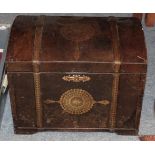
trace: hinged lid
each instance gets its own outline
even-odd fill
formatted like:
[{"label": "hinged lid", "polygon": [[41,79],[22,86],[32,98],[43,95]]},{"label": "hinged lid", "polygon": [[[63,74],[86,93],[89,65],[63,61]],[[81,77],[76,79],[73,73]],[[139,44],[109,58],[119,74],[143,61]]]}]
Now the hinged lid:
[{"label": "hinged lid", "polygon": [[146,72],[146,52],[143,33],[140,21],[135,18],[117,18],[111,17],[107,18],[99,17],[69,17],[29,16],[18,16],[15,20],[12,27],[8,49],[7,59],[7,63],[8,71],[33,71],[34,64],[37,64],[39,67],[39,72],[69,72],[73,71],[88,72]]}]

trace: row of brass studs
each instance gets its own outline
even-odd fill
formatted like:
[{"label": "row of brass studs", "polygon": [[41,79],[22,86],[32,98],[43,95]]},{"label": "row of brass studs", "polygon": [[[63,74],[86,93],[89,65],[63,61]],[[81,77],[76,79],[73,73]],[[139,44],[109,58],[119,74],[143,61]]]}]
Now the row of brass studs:
[{"label": "row of brass studs", "polygon": [[41,93],[40,95],[40,77],[39,73],[34,73],[34,78],[35,92],[36,105],[37,119],[37,125],[38,127],[42,127],[42,113],[41,110],[42,112],[41,108],[41,104],[40,99],[41,101],[40,97]]},{"label": "row of brass studs", "polygon": [[40,80],[39,67],[39,63],[38,65],[40,55],[42,36],[44,21],[44,16],[39,16],[36,25],[35,35],[34,44],[34,58],[33,63],[34,77],[35,93],[36,106],[37,120],[37,127],[42,127],[42,110],[41,101],[40,84]]},{"label": "row of brass studs", "polygon": [[115,18],[112,18],[110,22],[111,26],[111,29],[113,41],[113,49],[115,61],[114,68],[115,71],[114,76],[113,82],[112,95],[111,114],[110,112],[110,128],[113,129],[115,128],[116,120],[116,116],[118,95],[119,79],[120,76],[119,71],[121,63],[120,59],[119,42],[119,36],[117,24]]},{"label": "row of brass studs", "polygon": [[119,73],[115,73],[114,76],[113,84],[112,99],[111,112],[110,127],[113,128],[115,127],[116,118],[116,114],[117,102],[118,91],[119,79],[119,75],[120,77]]}]

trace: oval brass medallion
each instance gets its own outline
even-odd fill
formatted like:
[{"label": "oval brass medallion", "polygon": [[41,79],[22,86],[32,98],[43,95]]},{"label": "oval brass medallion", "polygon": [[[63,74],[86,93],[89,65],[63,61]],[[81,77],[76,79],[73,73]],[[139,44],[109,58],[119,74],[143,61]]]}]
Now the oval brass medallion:
[{"label": "oval brass medallion", "polygon": [[63,109],[67,112],[71,114],[82,114],[88,112],[93,106],[93,105],[95,102],[93,98],[87,91],[80,89],[71,89],[62,94],[62,95],[60,99],[60,104]]}]

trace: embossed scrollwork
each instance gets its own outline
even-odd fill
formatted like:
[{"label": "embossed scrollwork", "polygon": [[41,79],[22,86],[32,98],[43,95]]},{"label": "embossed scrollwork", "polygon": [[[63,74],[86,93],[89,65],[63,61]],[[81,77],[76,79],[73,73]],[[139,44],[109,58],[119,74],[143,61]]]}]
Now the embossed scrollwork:
[{"label": "embossed scrollwork", "polygon": [[85,82],[90,80],[92,79],[88,76],[82,75],[66,75],[68,76],[63,76],[63,78],[61,78],[65,81],[72,82]]},{"label": "embossed scrollwork", "polygon": [[83,114],[91,110],[94,104],[97,103],[103,105],[108,105],[110,102],[107,100],[95,101],[91,95],[91,94],[86,91],[87,90],[77,89],[71,89],[67,91],[62,94],[59,101],[50,100],[46,100],[45,102],[46,104],[59,103],[64,111],[65,111],[71,114]]}]

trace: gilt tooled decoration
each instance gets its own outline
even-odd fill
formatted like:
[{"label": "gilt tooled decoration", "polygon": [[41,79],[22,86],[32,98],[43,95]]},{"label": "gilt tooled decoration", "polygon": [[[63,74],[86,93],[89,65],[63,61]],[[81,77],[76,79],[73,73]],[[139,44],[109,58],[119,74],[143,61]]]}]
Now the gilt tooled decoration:
[{"label": "gilt tooled decoration", "polygon": [[89,76],[83,75],[66,75],[65,77],[64,75],[62,79],[65,81],[72,82],[85,82],[90,80],[91,78]]},{"label": "gilt tooled decoration", "polygon": [[46,100],[45,103],[48,104],[55,103],[59,103],[64,111],[65,111],[71,114],[83,114],[91,110],[94,104],[97,103],[104,105],[110,104],[108,100],[96,101],[93,99],[92,95],[85,90],[79,89],[71,89],[67,91],[62,94],[59,101],[50,100]]},{"label": "gilt tooled decoration", "polygon": [[60,32],[64,38],[67,38],[65,39],[73,41],[77,42],[84,41],[90,39],[94,36],[95,32],[95,30],[92,24],[84,23],[73,23],[69,25],[64,25],[60,30]]}]

